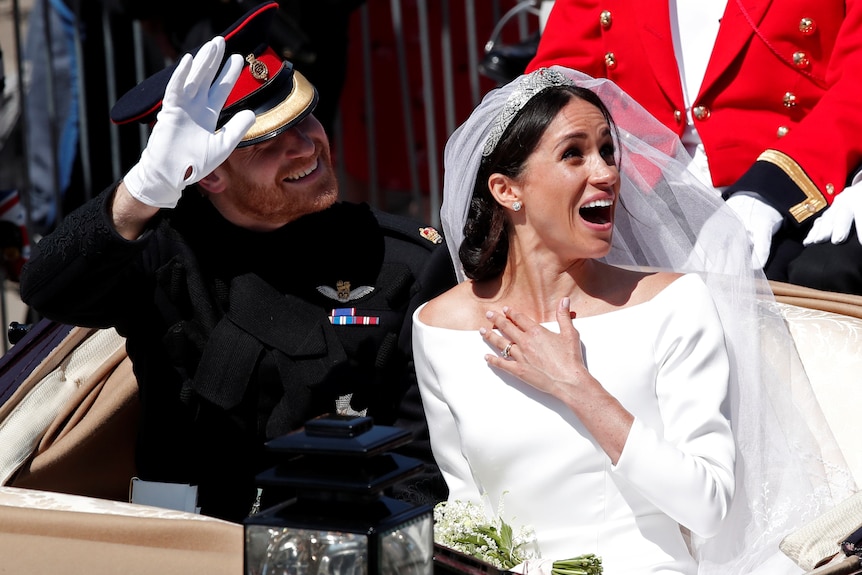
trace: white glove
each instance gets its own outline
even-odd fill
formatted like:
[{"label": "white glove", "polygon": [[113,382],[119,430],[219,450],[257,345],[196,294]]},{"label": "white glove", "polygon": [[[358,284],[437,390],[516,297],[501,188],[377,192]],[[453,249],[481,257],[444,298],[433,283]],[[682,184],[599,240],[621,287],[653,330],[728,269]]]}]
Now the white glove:
[{"label": "white glove", "polygon": [[167,84],[161,110],[147,144],[138,163],[125,175],[124,182],[130,194],[144,204],[161,208],[175,208],[183,189],[208,175],[228,157],[254,122],[255,116],[251,110],[240,111],[227,122],[220,131],[215,132],[220,112],[243,67],[242,57],[237,54],[231,56],[217,80],[212,82],[224,56],[225,42],[222,37],[217,37],[202,46],[194,58],[189,54],[184,55]]},{"label": "white glove", "polygon": [[839,244],[848,239],[852,223],[856,223],[857,238],[862,245],[862,183],[858,183],[844,189],[841,193],[836,196],[831,206],[825,210],[815,221],[807,236],[803,241],[803,245],[807,245],[824,242],[829,238],[833,244]]},{"label": "white glove", "polygon": [[763,268],[770,254],[773,235],[780,229],[783,222],[783,217],[777,210],[762,200],[759,195],[751,192],[739,192],[730,196],[726,201],[727,205],[735,211],[742,221],[748,233],[749,238],[753,246],[752,263],[752,268]]}]

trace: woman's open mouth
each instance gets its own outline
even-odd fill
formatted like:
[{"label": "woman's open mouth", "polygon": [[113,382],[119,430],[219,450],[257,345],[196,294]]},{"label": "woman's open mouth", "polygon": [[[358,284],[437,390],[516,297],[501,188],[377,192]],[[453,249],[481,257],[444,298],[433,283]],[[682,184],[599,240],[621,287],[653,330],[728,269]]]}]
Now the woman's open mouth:
[{"label": "woman's open mouth", "polygon": [[582,218],[588,222],[596,224],[606,224],[611,222],[613,201],[610,199],[594,200],[586,204],[579,209],[579,213]]}]

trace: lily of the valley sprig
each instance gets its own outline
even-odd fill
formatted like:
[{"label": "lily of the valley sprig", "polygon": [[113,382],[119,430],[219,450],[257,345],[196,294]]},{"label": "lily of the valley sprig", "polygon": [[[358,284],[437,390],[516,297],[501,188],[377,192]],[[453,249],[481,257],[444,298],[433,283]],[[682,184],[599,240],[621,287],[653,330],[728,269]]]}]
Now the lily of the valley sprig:
[{"label": "lily of the valley sprig", "polygon": [[516,532],[502,517],[502,499],[494,517],[489,519],[481,507],[475,503],[458,500],[438,503],[434,509],[434,539],[436,543],[470,556],[503,570],[512,570],[523,575],[602,575],[601,559],[593,554],[585,554],[569,559],[553,561],[542,560],[535,544],[535,533],[531,528],[522,527]]}]

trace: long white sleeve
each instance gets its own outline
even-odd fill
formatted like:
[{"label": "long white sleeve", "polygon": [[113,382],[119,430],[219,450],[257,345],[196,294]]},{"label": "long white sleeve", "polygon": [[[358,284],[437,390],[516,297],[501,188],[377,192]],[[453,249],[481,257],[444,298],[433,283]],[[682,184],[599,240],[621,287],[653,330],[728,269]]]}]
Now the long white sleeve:
[{"label": "long white sleeve", "polygon": [[479,487],[475,483],[468,463],[461,450],[461,438],[454,416],[445,399],[437,375],[426,354],[434,352],[433,345],[428,342],[428,330],[414,328],[413,335],[414,363],[420,385],[420,392],[429,428],[432,452],[448,486],[450,500],[479,501],[480,497]]},{"label": "long white sleeve", "polygon": [[656,319],[662,323],[653,326],[655,335],[657,419],[636,418],[621,457],[614,469],[615,473],[625,478],[642,494],[664,512],[700,536],[709,537],[716,533],[729,508],[734,488],[735,447],[728,419],[729,407],[728,402],[729,361],[720,319],[704,284],[690,281],[692,285],[684,297],[677,297],[672,312]]}]

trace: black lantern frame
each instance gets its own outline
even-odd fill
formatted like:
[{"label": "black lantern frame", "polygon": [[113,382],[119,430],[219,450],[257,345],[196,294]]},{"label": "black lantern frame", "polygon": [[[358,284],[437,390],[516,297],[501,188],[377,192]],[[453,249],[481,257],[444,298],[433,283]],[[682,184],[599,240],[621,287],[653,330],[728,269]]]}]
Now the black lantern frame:
[{"label": "black lantern frame", "polygon": [[421,470],[422,462],[390,451],[412,440],[409,432],[398,428],[374,425],[370,417],[326,415],[311,420],[301,429],[268,442],[266,448],[282,459],[277,465],[258,476],[257,481],[262,488],[290,489],[296,496],[244,520],[245,540],[245,573],[251,575],[431,575],[433,571],[433,514],[430,505],[418,506],[384,495],[388,488]]}]

